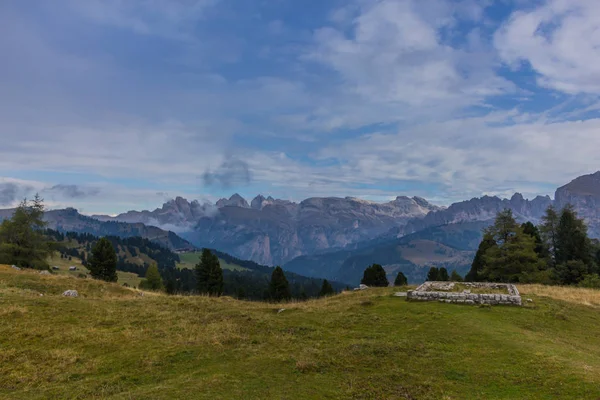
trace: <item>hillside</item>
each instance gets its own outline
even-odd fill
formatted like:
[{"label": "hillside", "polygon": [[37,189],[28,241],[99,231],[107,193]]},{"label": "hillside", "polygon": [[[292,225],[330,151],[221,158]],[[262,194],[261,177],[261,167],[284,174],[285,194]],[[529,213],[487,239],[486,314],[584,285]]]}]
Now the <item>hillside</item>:
[{"label": "hillside", "polygon": [[[112,221],[102,221],[80,214],[76,209],[70,208],[48,211],[43,215],[48,228],[62,232],[74,232],[84,234],[91,234],[97,236],[115,236],[123,238],[136,237],[141,237],[173,250],[182,249],[193,249],[194,246],[174,233],[154,226],[148,226],[141,223],[128,223]],[[0,221],[12,216],[14,209],[5,209],[0,211]]]},{"label": "hillside", "polygon": [[[117,285],[70,277],[42,276],[32,271],[16,271],[0,265],[0,318],[11,322],[0,325],[0,398],[23,399],[73,398],[140,399],[188,398],[193,399],[324,399],[591,399],[600,397],[600,336],[592,334],[600,324],[600,292],[570,288],[562,290],[545,292],[536,286],[520,286],[521,292],[534,301],[523,307],[495,307],[489,308],[431,303],[411,303],[393,296],[390,288],[347,293],[324,299],[285,305],[239,301],[229,298],[188,297],[145,294]],[[68,289],[78,289],[80,298],[65,298],[59,294]]]},{"label": "hillside", "polygon": [[384,237],[364,243],[355,249],[346,249],[332,252],[299,257],[284,265],[285,269],[293,272],[356,284],[360,281],[364,270],[369,264],[376,263],[381,264],[385,268],[388,275],[388,280],[392,281],[400,270],[405,274],[411,283],[419,283],[425,280],[428,268],[432,266],[446,268],[450,271],[455,268],[462,276],[469,270],[476,249],[481,239],[483,227],[487,226],[487,222],[471,222],[460,224],[452,224],[428,228],[400,238],[395,238],[393,232]]}]

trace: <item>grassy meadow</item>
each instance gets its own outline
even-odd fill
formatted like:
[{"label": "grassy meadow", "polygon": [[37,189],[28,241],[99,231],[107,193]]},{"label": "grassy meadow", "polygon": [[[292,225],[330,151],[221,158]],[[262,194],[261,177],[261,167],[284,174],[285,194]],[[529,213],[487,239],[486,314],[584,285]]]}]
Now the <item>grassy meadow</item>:
[{"label": "grassy meadow", "polygon": [[[201,252],[188,252],[184,253],[179,254],[181,261],[177,266],[178,268],[183,269],[183,268],[194,269],[196,265],[200,261]],[[244,271],[248,269],[238,265],[229,263],[220,258],[219,259],[220,265],[222,269],[226,270],[237,271]]]},{"label": "grassy meadow", "polygon": [[[70,261],[66,258],[61,258],[58,252],[49,258],[48,262],[51,268],[55,266],[59,267],[59,270],[53,270],[53,273],[60,275],[64,275],[76,277],[80,274],[88,274],[89,270],[84,266],[82,264],[80,259],[76,257],[72,257]],[[117,271],[118,280],[118,284],[122,285],[125,283],[133,287],[137,287],[143,278],[134,273],[122,271]],[[69,266],[74,266],[78,269],[74,271],[69,270]]]},{"label": "grassy meadow", "polygon": [[[523,297],[533,299],[522,307],[482,307],[448,304],[407,302],[405,298],[393,297],[394,288],[370,289],[302,303],[276,304],[237,301],[231,298],[183,297],[141,292],[118,285],[61,275],[44,276],[32,271],[16,271],[0,265],[0,399],[456,399],[600,399],[600,291],[519,285]],[[66,289],[78,289],[80,298],[65,298],[60,295]]]}]

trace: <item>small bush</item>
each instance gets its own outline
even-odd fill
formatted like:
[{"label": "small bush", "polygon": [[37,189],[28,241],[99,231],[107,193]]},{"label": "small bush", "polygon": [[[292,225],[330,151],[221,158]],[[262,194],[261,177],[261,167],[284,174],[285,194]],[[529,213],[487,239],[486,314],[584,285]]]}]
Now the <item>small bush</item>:
[{"label": "small bush", "polygon": [[596,274],[588,274],[590,275],[585,275],[581,281],[579,282],[578,286],[584,288],[600,289],[600,275]]}]

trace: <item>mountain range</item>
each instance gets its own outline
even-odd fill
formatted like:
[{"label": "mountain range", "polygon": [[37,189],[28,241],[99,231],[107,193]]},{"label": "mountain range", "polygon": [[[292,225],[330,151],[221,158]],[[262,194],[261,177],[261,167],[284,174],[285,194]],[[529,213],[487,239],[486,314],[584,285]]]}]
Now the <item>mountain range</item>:
[{"label": "mountain range", "polygon": [[[366,265],[375,262],[383,264],[391,278],[400,269],[414,281],[423,280],[427,265],[443,266],[464,273],[468,268],[481,237],[481,230],[491,224],[497,212],[507,208],[512,210],[518,221],[539,223],[549,205],[560,208],[570,203],[588,225],[590,236],[600,238],[600,172],[579,177],[556,190],[554,199],[543,195],[530,200],[517,193],[508,200],[493,196],[479,197],[442,207],[434,205],[422,198],[401,196],[389,202],[379,203],[348,197],[308,198],[298,203],[259,195],[249,202],[238,194],[219,200],[213,204],[187,200],[179,196],[153,211],[130,211],[116,216],[98,215],[86,218],[73,209],[55,210],[47,213],[46,218],[53,229],[92,233],[98,235],[143,236],[173,249],[200,247],[212,248],[265,265],[283,265],[285,269],[306,275],[356,283]],[[9,214],[0,210],[0,218]]]}]

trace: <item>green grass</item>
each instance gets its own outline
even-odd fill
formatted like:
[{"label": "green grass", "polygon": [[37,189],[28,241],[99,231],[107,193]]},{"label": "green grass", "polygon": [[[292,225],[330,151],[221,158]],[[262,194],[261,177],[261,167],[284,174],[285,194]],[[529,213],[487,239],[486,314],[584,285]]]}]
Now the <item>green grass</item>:
[{"label": "green grass", "polygon": [[[64,275],[76,277],[80,274],[88,274],[89,270],[81,264],[81,260],[73,256],[71,261],[65,258],[65,259],[60,258],[59,254],[55,253],[52,257],[49,258],[48,262],[51,268],[55,266],[59,267],[59,270],[53,270],[53,273],[60,275]],[[143,278],[134,273],[121,271],[117,271],[118,283],[122,285],[122,284],[126,283],[132,287],[137,287]],[[77,271],[70,271],[68,267],[73,266],[77,267]]]},{"label": "green grass", "polygon": [[[148,293],[144,296],[118,285],[64,276],[42,276],[37,273],[0,268],[0,398],[13,399],[347,399],[595,399],[600,397],[600,308],[592,307],[529,293],[527,287],[518,287],[525,296],[534,300],[523,307],[487,307],[415,302],[392,296],[395,288],[383,288],[343,294],[324,299],[284,305],[236,301],[230,298],[184,297]],[[59,295],[64,289],[78,289],[80,298],[65,298]]]},{"label": "green grass", "polygon": [[[186,268],[190,269],[194,269],[195,265],[199,262],[201,252],[188,252],[179,254],[181,261],[177,266],[180,269]],[[230,264],[226,262],[222,259],[219,259],[220,265],[222,269],[226,270],[239,271],[244,271],[248,269],[235,264]]]}]

